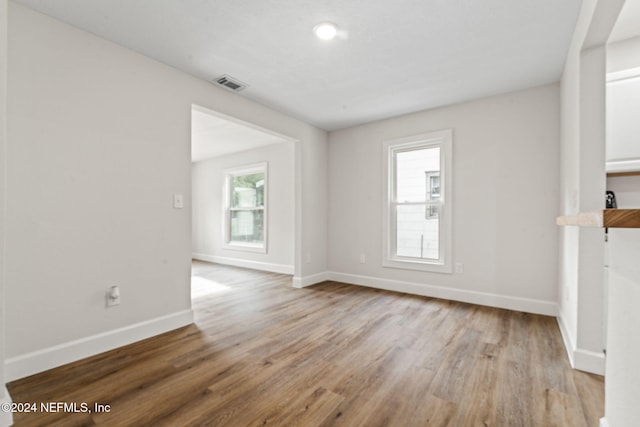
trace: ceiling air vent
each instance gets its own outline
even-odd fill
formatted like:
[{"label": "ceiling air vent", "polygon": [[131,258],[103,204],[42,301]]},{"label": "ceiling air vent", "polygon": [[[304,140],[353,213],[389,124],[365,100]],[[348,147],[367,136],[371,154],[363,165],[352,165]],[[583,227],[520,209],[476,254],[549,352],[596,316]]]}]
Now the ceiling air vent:
[{"label": "ceiling air vent", "polygon": [[228,90],[235,92],[239,92],[245,89],[248,85],[232,77],[225,74],[215,79],[214,82],[218,85],[222,86]]}]

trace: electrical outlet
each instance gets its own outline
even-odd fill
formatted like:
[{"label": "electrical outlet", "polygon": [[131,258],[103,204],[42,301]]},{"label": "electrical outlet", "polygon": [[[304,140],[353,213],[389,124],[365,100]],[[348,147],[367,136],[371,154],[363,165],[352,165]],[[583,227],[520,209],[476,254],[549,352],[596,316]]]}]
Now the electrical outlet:
[{"label": "electrical outlet", "polygon": [[359,261],[361,264],[365,264],[366,262],[366,254],[362,253],[361,255],[360,253]]},{"label": "electrical outlet", "polygon": [[464,268],[463,263],[459,262],[456,262],[455,265],[455,273],[461,274],[464,273]]},{"label": "electrical outlet", "polygon": [[115,306],[120,304],[120,291],[118,286],[116,285],[112,285],[108,290],[106,294],[106,306],[109,307]]},{"label": "electrical outlet", "polygon": [[311,253],[307,252],[305,256],[305,263],[311,263]]}]

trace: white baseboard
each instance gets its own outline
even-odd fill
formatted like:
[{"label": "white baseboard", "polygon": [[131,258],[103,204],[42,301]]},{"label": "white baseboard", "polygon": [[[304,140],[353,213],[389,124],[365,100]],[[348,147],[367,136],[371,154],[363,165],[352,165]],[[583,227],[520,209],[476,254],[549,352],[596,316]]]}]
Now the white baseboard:
[{"label": "white baseboard", "polygon": [[605,357],[604,353],[590,351],[579,348],[575,350],[574,359],[574,367],[575,369],[604,376],[605,374]]},{"label": "white baseboard", "polygon": [[575,366],[574,355],[575,347],[572,339],[562,317],[558,315],[557,321],[564,344],[565,350],[567,354],[571,367],[574,368]]},{"label": "white baseboard", "polygon": [[599,420],[599,427],[609,427],[609,423],[607,421],[605,417],[604,417]]},{"label": "white baseboard", "polygon": [[301,288],[329,280],[329,272],[322,272],[313,275],[301,277],[297,276],[293,277],[293,288]]},{"label": "white baseboard", "polygon": [[[12,425],[13,421],[12,412],[8,411],[0,410],[0,427],[8,427]],[[3,393],[0,397],[0,406],[4,407],[7,404],[11,404],[12,402],[11,398],[6,388],[3,384]]]},{"label": "white baseboard", "polygon": [[217,256],[199,253],[192,253],[192,259],[239,267],[284,274],[293,275],[294,273],[294,265],[287,265],[263,262],[259,261],[253,261],[235,258]]},{"label": "white baseboard", "polygon": [[193,310],[189,309],[102,333],[47,348],[11,358],[5,360],[5,378],[8,382],[50,369],[148,338],[163,333],[188,325],[193,323]]},{"label": "white baseboard", "polygon": [[583,371],[599,375],[605,375],[605,367],[606,361],[604,353],[600,353],[578,348],[574,345],[570,335],[562,318],[559,316],[557,320],[566,351],[572,368]]},{"label": "white baseboard", "polygon": [[406,293],[469,303],[537,314],[552,316],[557,316],[558,308],[556,302],[532,299],[465,290],[435,286],[412,282],[401,281],[335,272],[328,272],[328,280]]}]

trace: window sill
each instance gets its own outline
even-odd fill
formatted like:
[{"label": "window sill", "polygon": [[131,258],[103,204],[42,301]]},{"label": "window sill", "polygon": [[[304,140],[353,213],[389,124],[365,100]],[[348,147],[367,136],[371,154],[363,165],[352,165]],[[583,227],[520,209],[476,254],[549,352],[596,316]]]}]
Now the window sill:
[{"label": "window sill", "polygon": [[417,261],[405,259],[385,259],[383,262],[383,267],[418,271],[439,273],[452,274],[452,266],[448,264],[444,263]]},{"label": "window sill", "polygon": [[228,243],[223,246],[223,249],[244,252],[263,253],[267,253],[266,245],[260,244],[245,243],[237,242]]}]

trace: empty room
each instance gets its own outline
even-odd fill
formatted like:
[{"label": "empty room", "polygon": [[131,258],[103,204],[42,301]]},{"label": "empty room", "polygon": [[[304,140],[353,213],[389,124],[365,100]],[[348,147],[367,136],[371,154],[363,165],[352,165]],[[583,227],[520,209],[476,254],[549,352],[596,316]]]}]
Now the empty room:
[{"label": "empty room", "polygon": [[640,2],[636,0],[337,1],[281,0],[212,1],[0,0],[0,415],[0,426],[191,426],[572,426],[635,427],[640,419],[640,340],[636,332],[640,322],[640,142]]}]

